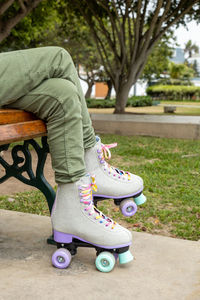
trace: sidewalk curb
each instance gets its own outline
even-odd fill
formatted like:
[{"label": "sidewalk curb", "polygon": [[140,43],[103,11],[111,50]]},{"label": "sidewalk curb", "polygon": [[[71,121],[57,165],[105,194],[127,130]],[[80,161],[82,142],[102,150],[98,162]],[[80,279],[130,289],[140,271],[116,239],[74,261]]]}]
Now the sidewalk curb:
[{"label": "sidewalk curb", "polygon": [[200,117],[194,116],[166,116],[150,115],[116,114],[93,114],[92,112],[91,117],[92,121],[95,131],[101,133],[106,133],[122,135],[138,135],[159,137],[168,138],[174,138],[200,140]]}]

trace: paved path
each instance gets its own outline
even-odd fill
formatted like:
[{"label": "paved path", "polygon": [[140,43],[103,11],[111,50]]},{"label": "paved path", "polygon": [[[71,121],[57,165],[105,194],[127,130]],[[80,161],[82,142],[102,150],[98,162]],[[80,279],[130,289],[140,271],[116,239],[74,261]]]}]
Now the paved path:
[{"label": "paved path", "polygon": [[74,258],[71,265],[68,269],[62,270],[57,269],[51,266],[51,255],[55,249],[55,246],[46,244],[46,238],[51,234],[51,229],[50,218],[34,215],[8,211],[0,210],[0,300],[27,300],[31,299],[50,300],[81,299],[93,300],[97,299],[114,300],[126,300],[130,299],[143,300],[200,300],[200,242],[181,240],[141,233],[134,232],[133,235],[134,242],[131,251],[135,256],[135,260],[127,266],[121,267],[118,264],[113,271],[107,274],[98,272],[94,267],[95,253],[94,249],[79,249],[78,254]]}]

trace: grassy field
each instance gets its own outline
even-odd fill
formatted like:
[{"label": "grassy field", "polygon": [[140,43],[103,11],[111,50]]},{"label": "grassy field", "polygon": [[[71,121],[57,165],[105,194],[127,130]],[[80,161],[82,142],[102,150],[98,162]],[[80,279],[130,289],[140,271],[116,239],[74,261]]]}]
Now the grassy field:
[{"label": "grassy field", "polygon": [[[186,105],[190,107],[181,107],[177,106],[176,112],[171,115],[183,115],[200,116],[200,102],[191,102],[181,101],[177,102],[173,101],[160,101],[161,105],[144,107],[128,107],[124,110],[129,113],[140,114],[149,114],[170,115],[165,113],[164,112],[163,105],[170,105],[174,106],[179,105]],[[114,108],[101,108],[103,109],[90,108],[89,111],[91,113],[103,113],[110,114],[114,112]],[[196,106],[194,107],[191,106]]]},{"label": "grassy field", "polygon": [[[100,202],[98,207],[105,213],[131,230],[144,231],[151,233],[192,240],[200,240],[200,187],[199,183],[200,177],[200,141],[170,139],[166,139],[146,137],[125,137],[114,135],[101,135],[103,142],[108,143],[117,142],[119,147],[112,149],[112,157],[109,163],[124,170],[128,170],[139,175],[144,178],[145,188],[144,193],[147,197],[147,201],[144,205],[139,207],[138,211],[134,217],[130,218],[123,217],[118,208],[114,204],[112,200],[108,200]],[[49,214],[46,202],[41,193],[37,191],[32,191],[13,195],[4,196],[0,196],[0,208],[45,215]]]}]

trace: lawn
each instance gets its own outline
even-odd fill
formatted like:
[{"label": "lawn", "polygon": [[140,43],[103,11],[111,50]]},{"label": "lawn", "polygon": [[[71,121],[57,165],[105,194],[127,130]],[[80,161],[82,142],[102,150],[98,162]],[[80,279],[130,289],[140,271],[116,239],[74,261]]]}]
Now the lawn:
[{"label": "lawn", "polygon": [[[114,204],[112,200],[106,200],[99,203],[98,207],[105,213],[131,230],[142,231],[174,237],[192,240],[200,240],[200,187],[199,183],[200,177],[200,141],[170,139],[146,137],[126,137],[114,135],[101,135],[103,142],[108,143],[117,142],[119,147],[112,149],[112,157],[109,163],[124,170],[128,170],[139,175],[144,179],[145,187],[144,193],[147,197],[147,202],[143,205],[139,207],[135,216],[128,218],[123,217],[118,208]],[[40,214],[44,215],[48,215],[48,209],[44,198],[39,191],[32,191],[8,196],[0,196],[0,208]],[[14,201],[9,201],[9,197],[14,198]]]},{"label": "lawn", "polygon": [[[124,110],[129,113],[140,114],[153,114],[166,115],[170,115],[165,113],[163,108],[164,104],[174,106],[178,105],[174,114],[171,115],[185,115],[196,116],[200,116],[200,102],[194,102],[178,101],[180,102],[172,101],[160,101],[160,105],[153,106],[139,107],[128,107]],[[114,112],[114,108],[101,108],[103,109],[97,108],[89,108],[89,112],[92,113],[103,113],[110,114]],[[185,105],[189,107],[181,107],[179,105]]]}]

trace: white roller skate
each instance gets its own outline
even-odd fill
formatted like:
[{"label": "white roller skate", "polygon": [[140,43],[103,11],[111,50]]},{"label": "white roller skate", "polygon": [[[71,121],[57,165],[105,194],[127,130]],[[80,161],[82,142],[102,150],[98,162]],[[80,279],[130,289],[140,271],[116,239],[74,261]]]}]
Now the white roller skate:
[{"label": "white roller skate", "polygon": [[110,159],[111,154],[109,149],[114,147],[117,145],[116,143],[108,145],[102,144],[100,138],[96,136],[96,143],[94,147],[86,150],[85,153],[85,157],[86,169],[88,173],[95,175],[96,182],[98,187],[98,191],[93,191],[94,202],[97,206],[97,202],[106,198],[113,199],[115,204],[120,206],[121,212],[126,216],[132,216],[136,213],[137,209],[137,205],[143,204],[146,200],[146,198],[143,194],[143,182],[142,178],[138,176],[131,173],[120,170],[118,168],[111,166],[107,163],[105,159]]},{"label": "white roller skate", "polygon": [[130,262],[133,258],[129,250],[129,247],[132,242],[132,236],[130,232],[103,214],[93,206],[92,189],[96,190],[96,186],[94,178],[88,175],[81,178],[78,182],[59,185],[58,188],[55,203],[52,212],[52,224],[54,231],[54,239],[57,244],[58,250],[52,255],[52,264],[58,268],[67,268],[71,260],[71,255],[75,255],[78,247],[91,247],[95,248],[97,253],[96,264],[97,269],[103,272],[108,272],[112,270],[115,264],[116,259],[119,258],[119,263],[122,264]]}]

